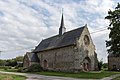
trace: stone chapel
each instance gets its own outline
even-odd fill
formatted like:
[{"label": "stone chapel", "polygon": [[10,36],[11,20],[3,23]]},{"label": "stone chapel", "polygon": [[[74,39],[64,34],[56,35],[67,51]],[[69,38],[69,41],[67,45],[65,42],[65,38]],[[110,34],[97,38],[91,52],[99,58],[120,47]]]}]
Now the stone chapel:
[{"label": "stone chapel", "polygon": [[66,32],[66,28],[64,24],[64,18],[62,13],[62,15],[61,22],[59,30],[59,34],[56,35],[45,39],[41,41],[39,45],[31,52],[27,52],[25,56],[24,55],[23,65],[24,67],[28,67],[32,65],[33,64],[40,64],[42,68],[46,70],[59,71],[73,72],[78,71],[90,71],[97,70],[98,68],[98,64],[97,55],[95,51],[95,46],[92,40],[88,29],[86,25],[82,27],[69,31]]}]

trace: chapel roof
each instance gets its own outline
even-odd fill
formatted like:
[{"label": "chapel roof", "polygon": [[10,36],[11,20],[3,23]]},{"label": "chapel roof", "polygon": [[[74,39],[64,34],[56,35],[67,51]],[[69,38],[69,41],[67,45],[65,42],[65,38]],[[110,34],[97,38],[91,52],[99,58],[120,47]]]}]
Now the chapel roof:
[{"label": "chapel roof", "polygon": [[29,61],[34,62],[39,62],[39,59],[36,53],[28,52],[26,54],[28,57]]},{"label": "chapel roof", "polygon": [[42,40],[38,46],[37,46],[33,52],[35,52],[35,53],[47,50],[59,48],[71,45],[75,45],[77,40],[78,39],[79,39],[83,30],[85,26],[78,28],[64,33],[63,35],[56,35],[46,39]]}]

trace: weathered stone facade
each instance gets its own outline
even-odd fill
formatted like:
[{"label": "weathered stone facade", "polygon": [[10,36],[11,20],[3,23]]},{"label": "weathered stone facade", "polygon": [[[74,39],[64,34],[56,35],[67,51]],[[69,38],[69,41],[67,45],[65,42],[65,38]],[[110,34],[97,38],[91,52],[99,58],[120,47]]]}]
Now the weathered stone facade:
[{"label": "weathered stone facade", "polygon": [[30,62],[27,55],[25,55],[23,61],[23,66],[25,67],[29,67],[30,65],[31,67]]},{"label": "weathered stone facade", "polygon": [[[76,63],[76,68],[80,68],[80,65],[83,70],[84,59],[85,61],[87,57],[87,59],[89,64],[89,70],[96,70],[98,68],[97,64],[98,66],[97,62],[98,64],[97,58],[97,54],[95,52],[95,45],[94,45],[89,32],[87,28],[88,27],[85,27],[80,37],[77,41],[77,45],[76,48],[78,48],[78,52],[75,53],[76,57],[77,60],[78,58],[78,64],[76,61],[77,65]],[[88,36],[89,40],[89,45],[86,45],[84,39],[85,36]]]},{"label": "weathered stone facade", "polygon": [[[37,53],[38,56],[40,60],[40,65],[44,68],[46,68],[50,70],[53,70],[58,71],[56,70],[65,71],[75,71],[75,70],[79,71],[84,70],[84,67],[83,67],[86,61],[86,64],[90,65],[89,66],[88,70],[96,70],[97,68],[97,62],[98,64],[97,57],[95,51],[95,47],[93,43],[89,33],[87,27],[85,27],[82,33],[80,39],[79,37],[77,41],[76,39],[76,44],[74,45],[64,47],[56,49],[48,50]],[[84,43],[84,36],[87,35],[89,37],[90,41],[89,45],[87,47]],[[47,67],[45,67],[46,65],[44,64],[44,60],[48,61],[47,62]]]},{"label": "weathered stone facade", "polygon": [[69,47],[65,47],[57,49],[50,50],[38,53],[38,57],[40,58],[40,63],[43,68],[45,67],[44,62],[45,59],[47,62],[47,69],[52,70],[56,70],[54,71],[59,70],[66,71],[75,69],[74,68],[74,56],[75,58],[74,51],[74,46],[67,46]]},{"label": "weathered stone facade", "polygon": [[108,56],[108,69],[111,70],[120,70],[120,57]]},{"label": "weathered stone facade", "polygon": [[27,52],[24,57],[23,60],[23,67],[27,68],[28,67],[34,64],[39,64],[39,60],[36,54],[35,53]]}]

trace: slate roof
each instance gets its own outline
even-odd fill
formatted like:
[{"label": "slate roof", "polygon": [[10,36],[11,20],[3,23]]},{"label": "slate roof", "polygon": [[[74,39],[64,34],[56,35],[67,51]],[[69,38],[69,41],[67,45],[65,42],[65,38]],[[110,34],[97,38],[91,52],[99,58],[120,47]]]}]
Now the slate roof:
[{"label": "slate roof", "polygon": [[36,53],[28,52],[26,54],[28,57],[29,61],[34,62],[39,62],[39,59]]},{"label": "slate roof", "polygon": [[35,52],[35,53],[47,50],[54,49],[67,46],[76,44],[76,40],[80,37],[83,30],[85,26],[83,27],[81,27],[70,31],[66,32],[62,35],[61,36],[59,35],[54,36],[46,39],[42,40],[38,46],[37,46],[33,52]]}]

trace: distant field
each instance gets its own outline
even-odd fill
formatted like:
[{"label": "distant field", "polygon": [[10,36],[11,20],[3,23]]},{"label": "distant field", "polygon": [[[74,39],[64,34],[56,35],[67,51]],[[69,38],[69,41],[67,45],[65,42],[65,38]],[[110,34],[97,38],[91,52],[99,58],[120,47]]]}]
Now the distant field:
[{"label": "distant field", "polygon": [[0,73],[0,80],[25,80],[26,78],[26,77],[15,75],[3,74]]}]

